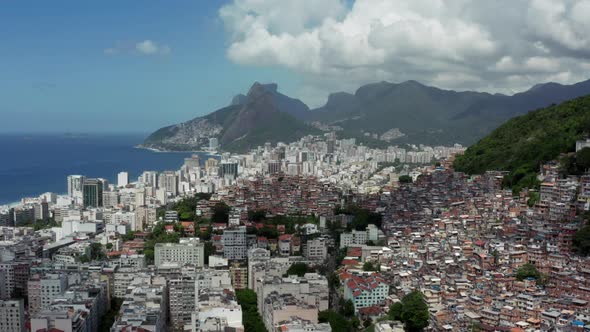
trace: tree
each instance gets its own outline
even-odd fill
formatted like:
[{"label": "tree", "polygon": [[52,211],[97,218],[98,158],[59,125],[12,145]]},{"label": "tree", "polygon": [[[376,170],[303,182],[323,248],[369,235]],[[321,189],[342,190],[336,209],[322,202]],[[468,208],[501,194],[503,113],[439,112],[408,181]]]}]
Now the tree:
[{"label": "tree", "polygon": [[218,202],[213,208],[213,214],[210,220],[214,223],[228,223],[229,219],[229,216],[230,208],[226,203],[222,202]]},{"label": "tree", "polygon": [[496,265],[496,267],[499,263],[499,254],[498,250],[494,249],[494,252],[493,250],[492,254],[494,261],[494,265]]},{"label": "tree", "polygon": [[340,284],[340,280],[338,275],[334,272],[333,272],[328,275],[328,279],[329,287],[333,288],[337,288]]},{"label": "tree", "polygon": [[388,315],[390,319],[398,320],[404,323],[407,330],[411,332],[417,332],[422,330],[429,325],[429,315],[428,308],[421,292],[417,291],[413,291],[402,298],[401,302],[394,303],[390,308]]},{"label": "tree", "polygon": [[367,261],[363,265],[363,270],[366,271],[378,271],[378,267],[374,266],[372,263]]},{"label": "tree", "polygon": [[516,275],[516,279],[520,281],[524,280],[526,278],[530,278],[539,279],[541,275],[534,265],[530,263],[527,263],[518,268]]},{"label": "tree", "polygon": [[590,168],[590,148],[586,147],[576,152],[576,163],[577,169],[580,174],[584,172],[588,169]]},{"label": "tree", "polygon": [[106,257],[104,252],[103,251],[101,243],[95,242],[90,244],[90,259],[93,260],[101,260],[105,258]]},{"label": "tree", "polygon": [[296,275],[300,277],[302,277],[307,273],[312,271],[308,266],[308,265],[304,263],[299,262],[297,263],[293,263],[289,268],[286,273],[288,275]]},{"label": "tree", "polygon": [[586,225],[578,230],[574,235],[572,243],[575,251],[579,254],[583,256],[590,255],[590,225]]},{"label": "tree", "polygon": [[106,249],[111,250],[113,248],[113,244],[111,243],[107,243],[106,245]]},{"label": "tree", "polygon": [[257,298],[256,294],[253,290],[247,289],[241,290],[236,290],[236,297],[238,302],[242,308],[242,318],[245,331],[262,332],[267,332],[263,322],[258,312],[257,302]]},{"label": "tree", "polygon": [[136,232],[135,231],[131,231],[121,236],[122,241],[127,242],[125,241],[130,241],[136,238],[135,237]]},{"label": "tree", "polygon": [[340,313],[344,316],[349,318],[354,316],[355,312],[354,304],[350,299],[342,302],[340,310],[342,311]]},{"label": "tree", "polygon": [[533,207],[535,204],[539,202],[540,198],[540,196],[539,192],[534,191],[530,191],[528,197],[527,204],[529,207]]},{"label": "tree", "polygon": [[350,321],[340,314],[332,310],[327,310],[319,312],[318,317],[318,322],[323,323],[329,322],[331,328],[334,332],[338,331],[339,332],[352,332],[352,325],[351,321]]},{"label": "tree", "polygon": [[210,241],[206,241],[204,244],[204,264],[207,265],[209,264],[209,256],[213,255],[215,252],[215,248],[211,242]]},{"label": "tree", "polygon": [[249,210],[248,213],[248,220],[254,222],[258,222],[263,220],[266,219],[266,211],[264,210]]},{"label": "tree", "polygon": [[401,183],[412,183],[413,181],[411,176],[407,175],[403,175],[398,178],[400,184]]},{"label": "tree", "polygon": [[397,302],[393,304],[390,307],[388,314],[388,318],[392,320],[394,320],[401,321],[402,313],[403,306],[401,302]]}]

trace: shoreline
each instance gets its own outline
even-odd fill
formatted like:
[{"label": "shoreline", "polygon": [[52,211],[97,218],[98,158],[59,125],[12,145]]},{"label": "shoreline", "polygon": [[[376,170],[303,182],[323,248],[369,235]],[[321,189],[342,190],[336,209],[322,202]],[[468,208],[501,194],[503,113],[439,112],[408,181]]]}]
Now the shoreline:
[{"label": "shoreline", "polygon": [[139,145],[134,146],[134,148],[139,149],[148,150],[152,152],[159,153],[198,153],[205,154],[213,156],[221,156],[221,152],[219,151],[194,150],[164,150],[152,147],[145,146],[141,144]]},{"label": "shoreline", "polygon": [[[144,146],[140,144],[140,145],[131,146],[136,149],[147,150],[156,153],[184,154],[197,153],[202,154],[213,157],[221,157],[221,154],[217,151],[203,151],[199,150],[189,151],[179,151],[161,150],[156,148],[148,147]],[[0,209],[7,209],[15,207],[22,205],[22,200],[29,198],[37,198],[48,191],[43,191],[37,195],[32,195],[28,196],[20,197],[20,199],[16,200],[10,202],[0,203]],[[62,193],[50,192],[59,195],[64,195],[68,193]]]}]

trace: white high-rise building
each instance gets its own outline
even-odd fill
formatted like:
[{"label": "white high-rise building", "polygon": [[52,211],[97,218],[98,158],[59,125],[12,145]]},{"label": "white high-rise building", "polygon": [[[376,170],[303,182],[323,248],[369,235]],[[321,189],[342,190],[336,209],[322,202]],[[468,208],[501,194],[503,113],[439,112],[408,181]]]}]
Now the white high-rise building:
[{"label": "white high-rise building", "polygon": [[53,300],[64,292],[68,285],[68,280],[66,274],[48,274],[44,276],[35,275],[28,282],[29,311],[32,315],[38,313],[43,310],[47,310]]},{"label": "white high-rise building", "polygon": [[71,175],[67,177],[68,195],[74,199],[75,204],[83,204],[83,190],[84,184],[86,177],[81,175]]},{"label": "white high-rise building", "polygon": [[21,298],[20,300],[16,300],[4,301],[0,300],[0,331],[7,332],[20,332],[25,331],[25,319],[24,302]]},{"label": "white high-rise building", "polygon": [[156,267],[159,267],[167,263],[177,264],[181,265],[187,264],[191,264],[197,267],[202,267],[204,264],[204,243],[199,240],[199,238],[181,238],[179,243],[159,243],[155,245],[155,253],[154,257]]},{"label": "white high-rise building", "polygon": [[122,172],[118,173],[118,186],[121,187],[127,186],[129,183],[129,177],[128,172]]},{"label": "white high-rise building", "polygon": [[219,143],[218,139],[213,137],[209,139],[209,146],[210,150],[216,150],[218,147]]}]

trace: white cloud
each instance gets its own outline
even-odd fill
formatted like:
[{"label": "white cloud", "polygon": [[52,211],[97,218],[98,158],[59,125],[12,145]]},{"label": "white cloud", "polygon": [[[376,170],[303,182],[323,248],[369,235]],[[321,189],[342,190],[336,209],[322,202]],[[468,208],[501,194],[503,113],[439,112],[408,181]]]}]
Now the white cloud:
[{"label": "white cloud", "polygon": [[590,0],[498,0],[489,2],[470,0],[356,0],[349,6],[342,0],[236,0],[221,8],[219,13],[231,39],[226,53],[230,60],[240,64],[260,66],[281,66],[291,69],[303,77],[305,87],[300,91],[304,100],[316,105],[324,102],[327,92],[341,89],[350,91],[364,83],[385,80],[396,82],[413,79],[447,88],[510,92],[521,90],[543,81],[555,80],[566,83],[587,79],[589,75],[590,47]]},{"label": "white cloud", "polygon": [[136,45],[136,50],[141,53],[149,55],[158,53],[159,48],[158,47],[155,43],[150,40],[144,40],[146,41],[138,42]]},{"label": "white cloud", "polygon": [[112,55],[128,53],[134,53],[144,55],[166,55],[171,53],[171,48],[167,45],[163,44],[159,44],[151,40],[144,40],[137,42],[117,42],[116,46],[104,49],[103,53],[107,55]]}]

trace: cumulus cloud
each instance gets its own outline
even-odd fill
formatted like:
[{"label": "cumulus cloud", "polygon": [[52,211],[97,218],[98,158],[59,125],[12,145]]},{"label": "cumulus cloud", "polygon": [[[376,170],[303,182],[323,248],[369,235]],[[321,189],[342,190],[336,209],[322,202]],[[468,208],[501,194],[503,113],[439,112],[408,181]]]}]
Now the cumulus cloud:
[{"label": "cumulus cloud", "polygon": [[132,53],[144,55],[166,55],[171,53],[171,48],[164,44],[160,44],[155,42],[151,40],[144,40],[137,42],[117,42],[115,46],[104,49],[103,53],[107,55],[115,55],[125,53]]},{"label": "cumulus cloud", "polygon": [[536,83],[552,80],[567,83],[587,79],[590,73],[590,0],[501,0],[491,1],[461,0],[357,0],[350,4],[343,0],[235,0],[221,8],[219,14],[228,32],[227,58],[236,63],[259,66],[282,66],[300,74],[305,82],[300,95],[312,104],[319,104],[325,101],[326,93],[340,89],[352,90],[361,84],[382,80],[397,82],[412,79],[446,88],[483,90],[493,92],[513,92],[525,89]]}]

